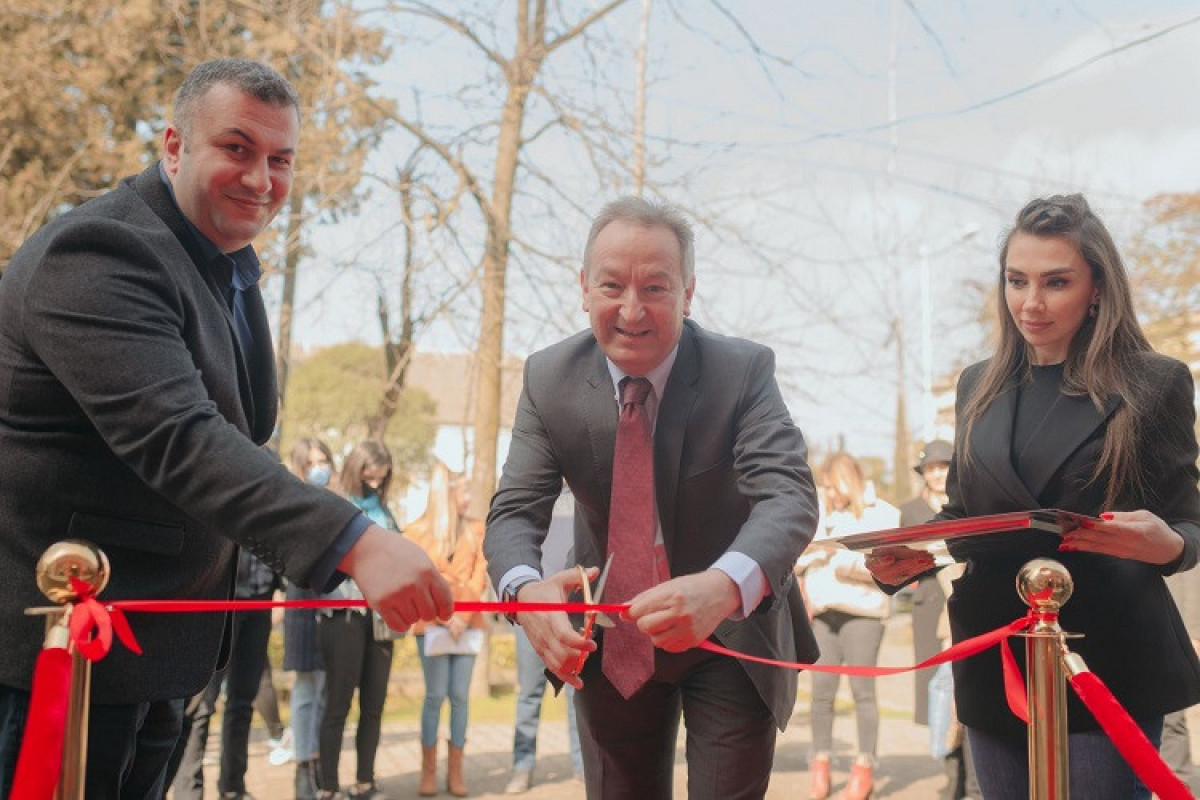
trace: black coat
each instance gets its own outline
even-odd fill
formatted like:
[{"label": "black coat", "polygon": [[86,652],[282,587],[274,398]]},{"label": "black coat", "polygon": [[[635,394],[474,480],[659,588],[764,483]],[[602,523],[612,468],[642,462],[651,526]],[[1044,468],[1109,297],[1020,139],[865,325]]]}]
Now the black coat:
[{"label": "black coat", "polygon": [[[1135,718],[1159,715],[1200,702],[1200,664],[1162,576],[1195,565],[1200,547],[1200,495],[1197,491],[1194,391],[1190,373],[1181,362],[1148,352],[1138,358],[1146,385],[1138,453],[1147,478],[1142,492],[1124,492],[1112,510],[1147,509],[1164,519],[1185,541],[1184,552],[1175,562],[1161,566],[1089,553],[1059,552],[1055,535],[1012,557],[993,554],[972,558],[947,603],[955,642],[1009,623],[1028,610],[1015,592],[1015,574],[1028,559],[1044,555],[1062,562],[1074,579],[1074,594],[1062,609],[1060,622],[1065,631],[1085,634],[1068,642]],[[1106,480],[1090,481],[1103,447],[1108,420],[1121,402],[1115,396],[1099,411],[1087,397],[1061,396],[1037,434],[1041,444],[1024,466],[1024,483],[1013,467],[1010,452],[1017,391],[1011,388],[999,395],[972,428],[969,461],[962,458],[961,429],[948,479],[949,502],[937,518],[947,519],[1053,507],[1097,517],[1104,510]],[[1025,727],[1009,712],[1004,697],[999,651],[994,649],[955,664],[955,690],[958,715],[967,726],[1023,737]],[[959,380],[957,403],[959,419],[983,371],[984,363],[969,367]],[[1068,690],[1070,730],[1096,729],[1096,721]],[[1014,639],[1013,651],[1023,665],[1023,643]]]},{"label": "black coat", "polygon": [[[277,402],[270,332],[258,290],[246,292],[247,315],[257,347],[245,358],[239,351],[229,306],[155,165],[111,192],[61,216],[40,230],[14,255],[0,286],[0,684],[28,689],[42,634],[42,622],[22,615],[25,607],[47,604],[34,583],[34,563],[50,544],[69,537],[89,540],[102,547],[112,562],[112,580],[101,598],[227,598],[233,587],[236,541],[277,572],[302,584],[357,509],[323,489],[306,486],[258,446],[272,434]],[[225,623],[222,614],[140,614],[129,618],[146,654],[137,657],[119,646],[93,670],[93,698],[100,703],[124,703],[188,697],[204,688],[218,659]]]}]

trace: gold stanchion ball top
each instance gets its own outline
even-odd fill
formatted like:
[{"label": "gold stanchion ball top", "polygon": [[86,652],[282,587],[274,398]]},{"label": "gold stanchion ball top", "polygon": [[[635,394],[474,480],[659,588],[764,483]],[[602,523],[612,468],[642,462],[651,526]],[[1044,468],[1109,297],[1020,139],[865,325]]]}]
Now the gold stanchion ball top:
[{"label": "gold stanchion ball top", "polygon": [[77,600],[77,595],[70,585],[70,578],[74,577],[91,586],[98,595],[107,585],[110,574],[110,566],[106,555],[98,548],[87,542],[79,540],[66,540],[54,544],[43,553],[36,566],[36,579],[39,589],[53,602],[60,605]]},{"label": "gold stanchion ball top", "polygon": [[1073,594],[1073,581],[1069,572],[1062,564],[1052,559],[1038,558],[1030,561],[1023,565],[1016,578],[1016,590],[1026,604],[1035,609],[1055,611],[1062,607]]}]

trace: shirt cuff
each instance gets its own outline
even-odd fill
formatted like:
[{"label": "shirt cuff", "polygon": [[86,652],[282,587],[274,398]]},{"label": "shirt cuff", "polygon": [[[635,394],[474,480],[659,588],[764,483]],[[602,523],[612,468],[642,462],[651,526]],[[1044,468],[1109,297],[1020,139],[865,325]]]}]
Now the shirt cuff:
[{"label": "shirt cuff", "polygon": [[530,581],[539,581],[543,579],[541,574],[533,567],[526,565],[519,565],[512,568],[502,576],[497,587],[497,596],[504,597],[506,591],[516,588]]},{"label": "shirt cuff", "polygon": [[765,574],[760,566],[748,556],[742,553],[730,551],[721,556],[711,567],[723,572],[737,584],[741,598],[741,608],[730,614],[729,619],[736,621],[745,619],[755,610],[766,595],[768,586]]},{"label": "shirt cuff", "polygon": [[360,512],[349,521],[330,547],[311,570],[309,584],[322,593],[328,593],[342,583],[348,576],[337,568],[349,551],[371,524],[370,519]]}]

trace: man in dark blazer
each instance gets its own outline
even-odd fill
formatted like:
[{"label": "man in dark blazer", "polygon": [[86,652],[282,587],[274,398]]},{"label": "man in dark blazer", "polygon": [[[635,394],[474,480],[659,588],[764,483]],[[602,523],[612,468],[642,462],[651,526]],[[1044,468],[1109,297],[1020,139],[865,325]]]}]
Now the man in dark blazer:
[{"label": "man in dark blazer", "polygon": [[[259,446],[271,435],[278,406],[270,333],[257,283],[258,263],[251,244],[288,198],[299,135],[299,104],[293,88],[272,69],[253,62],[225,60],[200,65],[184,82],[163,139],[164,159],[115,190],[57,218],[34,235],[14,256],[0,284],[0,725],[0,797],[10,790],[43,622],[23,615],[24,608],[47,604],[34,583],[35,562],[50,544],[65,538],[85,539],[104,549],[112,564],[108,598],[226,599],[232,592],[237,544],[298,584],[325,588],[349,573],[394,628],[448,615],[450,590],[418,547],[369,524],[352,505],[319,488],[304,485]],[[88,798],[160,798],[165,765],[179,732],[183,700],[202,689],[218,664],[228,621],[222,614],[135,614],[130,623],[145,652],[140,657],[117,645],[93,670],[86,794]]]},{"label": "man in dark blazer", "polygon": [[609,681],[601,667],[604,641],[576,675],[579,652],[594,649],[561,613],[520,613],[517,618],[550,671],[575,688],[588,797],[595,800],[670,800],[676,736],[682,710],[688,725],[689,797],[727,800],[764,797],[772,764],[776,732],[787,724],[795,699],[797,673],[712,654],[696,646],[710,639],[738,651],[772,659],[815,661],[818,653],[792,572],[795,559],[812,538],[817,522],[816,497],[802,436],[791,421],[774,379],[773,353],[763,346],[710,333],[687,319],[694,286],[692,233],[687,222],[670,208],[629,197],[606,206],[593,223],[584,256],[580,285],[592,328],[528,358],[509,456],[490,510],[484,546],[491,577],[502,596],[525,601],[561,601],[579,585],[571,570],[544,578],[539,572],[540,550],[563,479],[576,500],[574,550],[578,563],[597,568],[606,558],[618,412],[615,387],[625,375],[650,379],[657,552],[616,556],[651,559],[663,581],[633,598],[628,616],[656,647],[652,678],[626,699]]}]

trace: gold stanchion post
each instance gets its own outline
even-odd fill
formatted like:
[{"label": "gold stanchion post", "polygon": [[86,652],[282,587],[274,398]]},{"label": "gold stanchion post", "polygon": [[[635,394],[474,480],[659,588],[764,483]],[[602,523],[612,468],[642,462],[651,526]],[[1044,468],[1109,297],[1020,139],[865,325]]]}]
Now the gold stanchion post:
[{"label": "gold stanchion post", "polygon": [[[47,615],[47,641],[61,642],[77,595],[70,585],[70,579],[75,578],[92,587],[97,595],[106,586],[109,578],[109,561],[102,551],[89,543],[77,540],[65,540],[49,547],[39,560],[36,569],[37,586],[57,606],[49,608],[28,609],[26,613]],[[91,667],[91,663],[71,645],[71,682],[63,747],[62,770],[54,800],[83,800],[86,769]]]},{"label": "gold stanchion post", "polygon": [[1058,624],[1058,612],[1073,593],[1073,582],[1069,573],[1059,562],[1049,559],[1033,559],[1021,568],[1016,581],[1018,594],[1034,610],[1037,620],[1031,631],[1022,635],[1026,638],[1027,693],[1029,718],[1028,749],[1031,800],[1069,800],[1069,789],[1066,684],[1061,658],[1064,651],[1066,634]]}]

